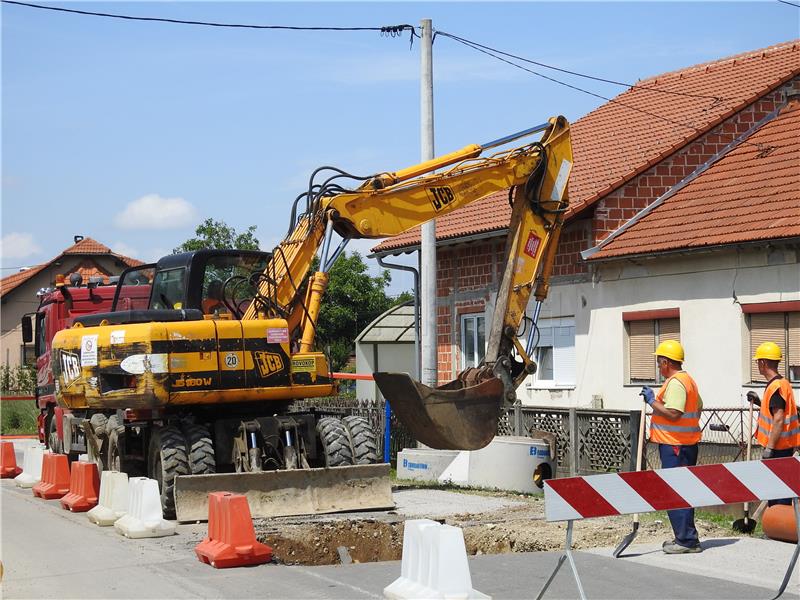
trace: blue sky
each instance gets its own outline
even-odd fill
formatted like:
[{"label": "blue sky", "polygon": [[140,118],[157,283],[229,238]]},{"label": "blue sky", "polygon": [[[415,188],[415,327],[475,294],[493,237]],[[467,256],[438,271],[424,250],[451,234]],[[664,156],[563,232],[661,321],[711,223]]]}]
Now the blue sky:
[{"label": "blue sky", "polygon": [[[306,187],[308,175],[319,165],[334,165],[357,175],[401,168],[419,160],[419,43],[410,48],[408,35],[389,39],[372,32],[297,32],[231,29],[126,21],[60,13],[2,4],[2,276],[49,259],[72,243],[73,234],[89,235],[119,252],[145,260],[155,259],[191,236],[197,223],[210,216],[240,229],[255,224],[263,249],[271,249],[287,229],[291,201]],[[433,28],[541,62],[597,76],[627,82],[797,38],[800,9],[771,0],[762,2],[356,3],[109,2],[52,4],[81,10],[193,20],[307,26],[379,26],[433,20]],[[484,142],[538,123],[557,113],[575,121],[603,101],[525,73],[440,36],[434,43],[435,150],[440,154],[470,143]],[[622,88],[541,70],[547,74],[608,97],[621,93]],[[392,293],[411,287],[410,280],[396,273]],[[364,253],[374,242],[352,244]]]}]

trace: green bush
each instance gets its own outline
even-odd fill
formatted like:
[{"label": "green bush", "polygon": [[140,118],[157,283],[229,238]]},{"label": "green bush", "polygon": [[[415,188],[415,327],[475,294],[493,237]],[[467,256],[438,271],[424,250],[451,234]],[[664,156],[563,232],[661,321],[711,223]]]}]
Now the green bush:
[{"label": "green bush", "polygon": [[3,401],[0,405],[0,435],[35,435],[37,432],[37,418],[39,411],[33,400],[27,400],[25,401]]}]

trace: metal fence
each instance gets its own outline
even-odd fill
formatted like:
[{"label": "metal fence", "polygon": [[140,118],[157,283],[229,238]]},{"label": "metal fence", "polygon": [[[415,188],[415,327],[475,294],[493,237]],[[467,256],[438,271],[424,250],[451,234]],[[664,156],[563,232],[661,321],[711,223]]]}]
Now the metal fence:
[{"label": "metal fence", "polygon": [[[557,442],[557,465],[559,475],[582,475],[632,470],[636,467],[632,456],[637,443],[640,411],[543,407],[537,406],[518,406],[501,412],[497,435],[528,435],[537,429],[555,434]],[[744,460],[748,430],[748,410],[741,408],[710,408],[703,410],[701,417],[702,438],[700,443],[699,464],[709,464]],[[363,400],[343,397],[297,401],[293,407],[298,410],[308,410],[313,406],[318,414],[333,415],[355,414],[367,418],[379,434],[379,454],[383,455],[385,416],[384,400]],[[394,464],[398,452],[404,448],[416,446],[416,441],[402,424],[392,415],[390,426],[390,459]],[[657,445],[647,444],[644,468],[658,468],[660,464]],[[753,448],[753,459],[760,457],[760,449],[757,444]],[[646,415],[648,427],[651,414]]]}]

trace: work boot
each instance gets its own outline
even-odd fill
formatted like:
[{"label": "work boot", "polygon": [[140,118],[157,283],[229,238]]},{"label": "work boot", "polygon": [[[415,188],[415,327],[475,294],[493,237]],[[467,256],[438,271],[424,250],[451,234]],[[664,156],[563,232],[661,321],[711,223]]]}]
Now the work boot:
[{"label": "work boot", "polygon": [[664,553],[669,554],[675,554],[698,553],[703,552],[700,544],[691,547],[683,546],[674,541],[672,542],[666,542],[662,545],[662,549]]}]

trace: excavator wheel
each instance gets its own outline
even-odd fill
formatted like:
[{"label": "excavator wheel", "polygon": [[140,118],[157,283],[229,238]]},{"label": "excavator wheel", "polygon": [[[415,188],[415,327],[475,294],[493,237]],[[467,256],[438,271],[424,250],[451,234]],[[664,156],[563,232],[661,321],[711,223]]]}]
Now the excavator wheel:
[{"label": "excavator wheel", "polygon": [[179,475],[188,475],[190,471],[189,463],[184,438],[180,430],[174,426],[168,426],[152,431],[150,443],[148,469],[149,476],[158,481],[161,497],[161,501],[164,517],[170,519],[175,518],[175,500],[174,496],[175,478]]},{"label": "excavator wheel", "polygon": [[377,437],[371,425],[367,419],[360,416],[350,415],[343,418],[342,421],[349,434],[353,456],[353,464],[374,464],[378,462],[377,447]]},{"label": "excavator wheel", "polygon": [[349,466],[353,464],[353,458],[349,435],[344,425],[340,419],[333,417],[324,417],[317,422],[317,432],[321,441],[325,460],[325,467]]},{"label": "excavator wheel", "polygon": [[108,418],[105,414],[101,413],[96,413],[91,416],[90,420],[90,424],[96,436],[101,438],[107,436],[107,426]]},{"label": "excavator wheel", "polygon": [[205,426],[192,423],[186,423],[183,427],[183,434],[185,439],[190,473],[193,475],[211,474],[216,473],[216,467],[215,454],[210,434],[208,430]]}]

